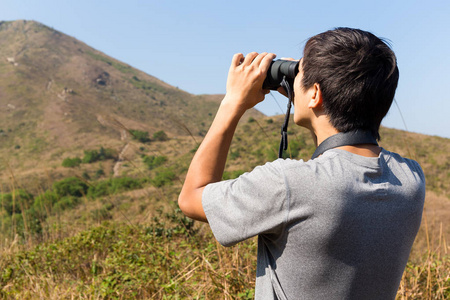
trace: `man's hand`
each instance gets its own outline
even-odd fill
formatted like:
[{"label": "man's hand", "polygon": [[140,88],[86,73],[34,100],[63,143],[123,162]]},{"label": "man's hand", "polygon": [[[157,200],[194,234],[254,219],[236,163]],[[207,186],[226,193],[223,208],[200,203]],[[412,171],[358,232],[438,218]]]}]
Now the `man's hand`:
[{"label": "man's hand", "polygon": [[260,54],[252,52],[245,57],[240,53],[233,56],[232,62],[229,70],[227,82],[227,91],[223,103],[229,103],[237,108],[239,112],[244,112],[264,100],[265,95],[271,91],[269,90],[263,90],[262,86],[271,62],[277,56],[274,54],[265,52]]}]

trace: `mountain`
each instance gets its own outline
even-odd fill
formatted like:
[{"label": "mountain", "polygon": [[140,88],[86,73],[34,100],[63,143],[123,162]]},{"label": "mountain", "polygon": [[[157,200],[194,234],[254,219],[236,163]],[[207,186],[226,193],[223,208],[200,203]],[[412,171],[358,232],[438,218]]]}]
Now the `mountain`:
[{"label": "mountain", "polygon": [[[192,95],[100,52],[74,38],[34,21],[0,22],[0,154],[4,161],[0,169],[3,173],[10,167],[16,172],[31,172],[40,166],[53,166],[60,165],[63,158],[73,153],[78,153],[84,149],[95,148],[100,146],[111,147],[119,152],[130,139],[130,130],[140,130],[151,134],[163,130],[169,137],[178,136],[201,136],[205,134],[223,95]],[[248,116],[264,116],[259,112],[252,109]]]}]

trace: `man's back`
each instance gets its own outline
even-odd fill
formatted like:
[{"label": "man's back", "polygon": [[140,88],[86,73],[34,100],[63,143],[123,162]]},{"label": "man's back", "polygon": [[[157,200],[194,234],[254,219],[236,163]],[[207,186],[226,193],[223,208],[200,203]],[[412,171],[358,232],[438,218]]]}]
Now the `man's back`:
[{"label": "man's back", "polygon": [[[356,135],[354,141],[327,145],[342,148],[325,152],[321,157],[305,162],[280,159],[257,168],[235,180],[220,183],[233,136],[238,123],[245,111],[262,101],[268,92],[263,85],[275,57],[274,53],[238,53],[233,56],[227,78],[227,92],[208,132],[192,160],[178,202],[183,212],[188,216],[197,220],[208,222],[216,238],[224,245],[230,245],[259,234],[256,294],[258,299],[393,299],[420,223],[425,191],[424,176],[418,164],[383,150],[378,146],[380,124],[391,106],[398,83],[399,73],[395,54],[384,41],[369,32],[352,28],[337,28],[316,35],[307,40],[291,89],[285,85],[286,94],[294,106],[294,123],[309,130],[318,149],[331,138],[363,131],[369,132],[372,137],[369,141]],[[286,146],[284,137],[282,147]]]},{"label": "man's back", "polygon": [[[343,150],[330,150],[320,157],[308,162],[289,160],[278,160],[257,169],[234,181],[212,184],[205,189],[203,203],[211,227],[217,239],[224,244],[233,244],[259,232],[256,298],[263,299],[300,299],[385,299],[394,298],[416,234],[420,224],[424,197],[424,179],[422,171],[416,163],[384,150],[377,159],[355,155]],[[233,199],[246,199],[246,206],[233,207]],[[255,193],[255,186],[266,186],[265,191]],[[223,215],[230,215],[230,220],[225,219]]]}]

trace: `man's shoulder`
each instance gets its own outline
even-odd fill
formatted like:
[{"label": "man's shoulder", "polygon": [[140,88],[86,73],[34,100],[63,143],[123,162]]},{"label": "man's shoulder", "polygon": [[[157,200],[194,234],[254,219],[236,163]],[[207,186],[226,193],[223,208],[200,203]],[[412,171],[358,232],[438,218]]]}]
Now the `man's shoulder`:
[{"label": "man's shoulder", "polygon": [[409,158],[403,156],[398,153],[392,152],[385,149],[382,149],[382,150],[381,154],[385,157],[385,161],[389,164],[393,164],[394,163],[407,166],[409,168],[413,171],[423,173],[423,171],[420,165],[416,160]]}]

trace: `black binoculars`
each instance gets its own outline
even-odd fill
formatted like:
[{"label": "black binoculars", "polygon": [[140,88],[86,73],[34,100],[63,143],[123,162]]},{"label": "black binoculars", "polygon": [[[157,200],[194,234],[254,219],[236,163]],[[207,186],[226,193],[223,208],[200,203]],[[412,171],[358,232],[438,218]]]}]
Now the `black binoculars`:
[{"label": "black binoculars", "polygon": [[299,70],[298,69],[299,65],[299,61],[283,60],[275,60],[272,61],[267,73],[267,76],[263,84],[263,89],[277,90],[281,86],[281,82],[285,79],[289,84],[292,89],[294,80]]}]

